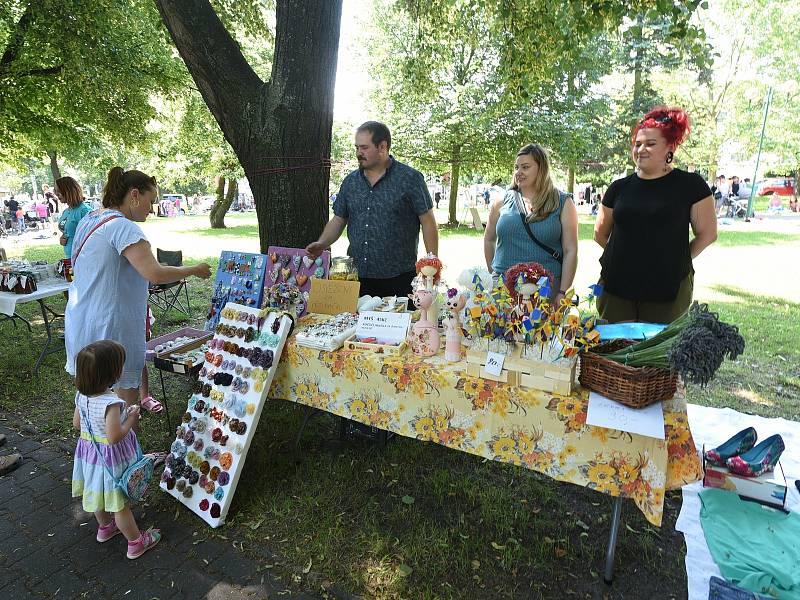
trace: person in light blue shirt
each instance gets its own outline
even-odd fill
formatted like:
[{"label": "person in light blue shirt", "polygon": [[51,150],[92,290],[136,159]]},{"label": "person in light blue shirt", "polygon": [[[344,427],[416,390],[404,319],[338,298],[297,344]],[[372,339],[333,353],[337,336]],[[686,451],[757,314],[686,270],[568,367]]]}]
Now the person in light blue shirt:
[{"label": "person in light blue shirt", "polygon": [[[484,235],[484,250],[487,268],[496,275],[502,276],[508,268],[518,263],[536,262],[548,269],[556,281],[550,283],[556,299],[562,296],[572,287],[577,265],[578,233],[577,211],[571,196],[556,189],[550,176],[550,167],[547,152],[539,144],[527,144],[517,154],[514,170],[514,182],[503,198],[492,205]],[[516,282],[506,282],[507,286],[513,286]]]},{"label": "person in light blue shirt", "polygon": [[71,258],[73,241],[78,224],[92,209],[84,202],[82,190],[77,181],[71,177],[66,176],[58,179],[55,184],[55,194],[57,198],[68,206],[62,213],[57,224],[62,233],[59,241],[64,248],[65,256]]}]

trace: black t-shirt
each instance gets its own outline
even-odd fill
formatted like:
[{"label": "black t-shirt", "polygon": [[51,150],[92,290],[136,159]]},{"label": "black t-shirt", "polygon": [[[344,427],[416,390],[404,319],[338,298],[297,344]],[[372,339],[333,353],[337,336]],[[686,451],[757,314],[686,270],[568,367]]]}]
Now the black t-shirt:
[{"label": "black t-shirt", "polygon": [[603,199],[603,205],[613,209],[614,224],[610,238],[600,261],[602,266],[601,276],[606,290],[612,294],[632,300],[649,301],[671,301],[675,299],[681,282],[691,270],[689,243],[690,210],[693,204],[711,195],[709,187],[700,175],[675,169],[658,179],[641,179],[636,174],[614,181],[609,187]]},{"label": "black t-shirt", "polygon": [[7,205],[12,215],[13,217],[19,208],[19,203],[13,198],[7,202]]}]

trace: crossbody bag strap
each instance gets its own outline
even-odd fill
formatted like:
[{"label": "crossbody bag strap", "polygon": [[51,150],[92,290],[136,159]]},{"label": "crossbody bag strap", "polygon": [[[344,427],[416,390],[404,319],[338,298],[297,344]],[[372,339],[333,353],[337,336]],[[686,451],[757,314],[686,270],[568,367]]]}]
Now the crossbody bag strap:
[{"label": "crossbody bag strap", "polygon": [[[522,211],[522,203],[518,201],[517,206],[521,220],[526,231],[531,240],[560,264],[563,262],[563,256],[556,250],[543,243],[535,237],[530,227],[525,214]],[[518,195],[519,195],[519,192],[514,192]]]},{"label": "crossbody bag strap", "polygon": [[122,217],[122,215],[112,215],[102,220],[93,227],[86,236],[80,245],[76,253],[75,252],[75,257],[72,261],[73,268],[82,249],[89,238],[99,227],[105,224],[114,219]]}]

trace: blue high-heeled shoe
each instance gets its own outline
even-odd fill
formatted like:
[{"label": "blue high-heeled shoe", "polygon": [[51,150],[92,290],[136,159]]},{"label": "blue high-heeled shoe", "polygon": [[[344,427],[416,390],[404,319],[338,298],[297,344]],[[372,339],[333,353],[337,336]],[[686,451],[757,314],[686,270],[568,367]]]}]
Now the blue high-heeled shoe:
[{"label": "blue high-heeled shoe", "polygon": [[741,476],[752,477],[757,477],[765,473],[773,470],[785,448],[784,442],[781,436],[776,434],[769,437],[764,440],[750,450],[738,456],[733,456],[726,461],[727,466],[730,471]]},{"label": "blue high-heeled shoe", "polygon": [[749,427],[739,432],[719,446],[705,451],[706,462],[716,466],[725,467],[728,459],[732,457],[748,451],[754,447],[757,437],[757,433],[753,427]]}]

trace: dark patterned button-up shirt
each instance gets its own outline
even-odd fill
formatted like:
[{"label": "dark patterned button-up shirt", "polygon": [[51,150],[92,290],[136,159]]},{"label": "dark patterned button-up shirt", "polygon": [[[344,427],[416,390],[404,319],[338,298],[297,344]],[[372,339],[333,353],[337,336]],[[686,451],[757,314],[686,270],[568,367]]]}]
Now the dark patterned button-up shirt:
[{"label": "dark patterned button-up shirt", "polygon": [[419,216],[432,209],[433,204],[422,173],[390,157],[390,164],[382,178],[372,187],[360,169],[349,174],[342,183],[333,208],[335,215],[347,220],[347,232],[350,243],[348,253],[355,260],[360,278],[390,278],[415,270],[420,227]]}]

